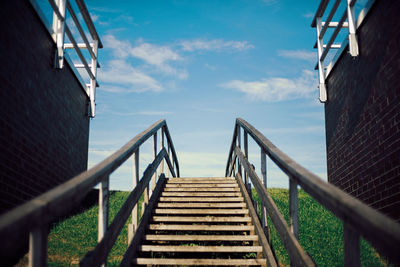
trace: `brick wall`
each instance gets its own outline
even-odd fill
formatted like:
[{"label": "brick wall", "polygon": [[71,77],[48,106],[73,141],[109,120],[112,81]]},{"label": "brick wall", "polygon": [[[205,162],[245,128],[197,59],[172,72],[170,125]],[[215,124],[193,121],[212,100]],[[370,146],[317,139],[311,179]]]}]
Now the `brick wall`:
[{"label": "brick wall", "polygon": [[87,115],[88,99],[68,64],[62,70],[53,68],[55,46],[46,28],[28,1],[1,1],[0,6],[0,159],[0,214],[50,189],[83,171],[87,168],[89,124],[89,119]]},{"label": "brick wall", "polygon": [[371,206],[378,209],[400,222],[400,18],[400,1],[394,0],[377,0],[358,31],[360,54],[355,60],[347,53],[343,53],[327,79],[328,101],[325,105],[328,175],[328,180]]}]

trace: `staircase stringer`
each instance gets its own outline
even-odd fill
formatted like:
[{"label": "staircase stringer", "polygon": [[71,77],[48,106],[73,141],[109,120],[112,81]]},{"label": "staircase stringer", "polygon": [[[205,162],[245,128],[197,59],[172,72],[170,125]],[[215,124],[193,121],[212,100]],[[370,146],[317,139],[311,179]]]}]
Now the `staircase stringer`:
[{"label": "staircase stringer", "polygon": [[133,265],[131,264],[132,258],[136,258],[146,230],[148,227],[154,208],[158,201],[165,184],[167,180],[162,172],[158,180],[155,188],[147,206],[144,212],[137,230],[133,238],[131,243],[125,253],[122,261],[120,266],[124,267]]},{"label": "staircase stringer", "polygon": [[239,186],[241,193],[244,198],[247,207],[249,211],[250,216],[255,229],[255,232],[258,237],[258,241],[259,245],[261,245],[263,249],[263,254],[264,256],[267,260],[267,265],[273,267],[277,267],[278,265],[274,256],[274,254],[265,235],[258,216],[256,212],[252,203],[252,201],[244,184],[241,176],[238,172],[235,176],[235,178]]}]

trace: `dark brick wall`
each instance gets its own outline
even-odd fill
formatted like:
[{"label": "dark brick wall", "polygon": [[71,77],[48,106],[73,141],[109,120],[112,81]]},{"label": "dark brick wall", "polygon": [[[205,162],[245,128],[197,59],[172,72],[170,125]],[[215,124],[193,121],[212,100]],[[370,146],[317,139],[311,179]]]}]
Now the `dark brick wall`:
[{"label": "dark brick wall", "polygon": [[328,101],[325,105],[328,174],[328,180],[371,206],[378,209],[400,222],[400,18],[400,0],[377,0],[370,11],[364,22],[358,30],[358,35],[360,54],[355,60],[347,52],[343,54],[327,79]]},{"label": "dark brick wall", "polygon": [[88,99],[68,64],[62,70],[53,68],[55,46],[50,35],[33,8],[28,1],[16,0],[18,1],[0,1],[0,158],[0,214],[50,189],[87,169],[89,125],[89,119],[87,115]]}]

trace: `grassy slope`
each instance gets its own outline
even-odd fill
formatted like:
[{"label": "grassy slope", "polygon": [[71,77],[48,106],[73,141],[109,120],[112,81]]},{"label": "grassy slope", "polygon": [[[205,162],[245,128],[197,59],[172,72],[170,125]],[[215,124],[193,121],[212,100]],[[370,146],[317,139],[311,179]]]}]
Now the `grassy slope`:
[{"label": "grassy slope", "polygon": [[[304,248],[313,258],[319,266],[343,266],[343,232],[342,223],[338,220],[329,212],[325,210],[309,196],[301,190],[299,192],[299,212],[300,234],[300,242]],[[49,238],[48,250],[50,266],[63,266],[78,265],[80,260],[85,254],[89,250],[94,248],[97,242],[97,217],[98,207],[95,206],[80,214],[55,225],[51,231]],[[127,228],[125,225],[109,257],[110,266],[118,265],[127,246]],[[364,240],[361,244],[362,262],[363,266],[386,266]],[[288,221],[288,190],[282,189],[269,189],[269,192],[286,219]],[[284,249],[274,228],[272,226],[271,231],[272,242],[278,258],[282,265],[289,265],[289,261]],[[110,199],[110,222],[129,194],[126,192],[112,192]],[[270,221],[268,225],[273,225]]]}]

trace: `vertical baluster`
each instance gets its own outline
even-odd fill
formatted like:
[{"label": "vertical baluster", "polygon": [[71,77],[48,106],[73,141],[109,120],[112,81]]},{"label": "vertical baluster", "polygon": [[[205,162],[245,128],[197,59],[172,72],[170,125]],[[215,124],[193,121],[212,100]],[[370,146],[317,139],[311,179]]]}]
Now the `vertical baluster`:
[{"label": "vertical baluster", "polygon": [[[239,125],[237,125],[237,145],[240,149],[241,147],[241,130]],[[243,177],[242,174],[242,170],[241,165],[239,161],[239,157],[237,157],[237,161],[238,165],[237,163],[238,170],[237,170],[241,177]]]},{"label": "vertical baluster", "polygon": [[[164,147],[164,128],[161,129],[160,144],[160,152]],[[164,159],[163,159],[160,164],[160,173],[164,173]]]},{"label": "vertical baluster", "polygon": [[[267,171],[266,158],[266,154],[263,149],[262,147],[261,150],[261,174],[262,178],[261,181],[265,188],[267,189],[267,174],[266,169]],[[262,206],[262,226],[264,230],[265,232],[266,230],[267,225],[268,227],[267,216],[266,208],[263,204]]]},{"label": "vertical baluster", "polygon": [[[136,204],[133,209],[131,215],[131,221],[132,221],[128,228],[128,244],[130,244],[134,236],[137,229],[138,223],[138,204]],[[134,190],[139,182],[139,147],[134,153],[132,158],[133,162],[133,166],[132,171],[133,169],[132,182],[132,190]]]},{"label": "vertical baluster", "polygon": [[298,232],[299,231],[298,224],[298,195],[297,184],[294,180],[294,179],[290,177],[289,180],[289,204],[290,224],[291,230],[298,240]]},{"label": "vertical baluster", "polygon": [[[45,227],[41,228],[34,229],[29,235],[29,267],[35,267],[46,266],[47,264],[47,241],[48,229],[46,225]],[[4,242],[8,242],[5,240],[1,241]]]},{"label": "vertical baluster", "polygon": [[[153,136],[153,161],[156,158],[157,154],[157,131]],[[155,188],[157,177],[157,171],[155,171],[152,178],[152,183],[151,187],[150,196],[151,196]]]},{"label": "vertical baluster", "polygon": [[358,43],[356,33],[357,26],[355,14],[354,5],[355,4],[351,5],[352,0],[347,0],[347,7],[348,27],[349,33],[348,37],[349,43],[349,51],[351,55],[351,56],[355,57],[359,55]]},{"label": "vertical baluster", "polygon": [[327,94],[325,82],[325,76],[324,63],[321,57],[324,50],[323,45],[323,37],[319,35],[322,29],[322,17],[318,17],[316,18],[317,28],[317,33],[318,63],[319,81],[320,97],[320,101],[322,102],[326,102],[327,100]]},{"label": "vertical baluster", "polygon": [[351,226],[344,222],[343,224],[344,230],[344,266],[349,267],[356,267],[361,266],[360,257],[360,238],[359,234],[355,231],[353,229]]},{"label": "vertical baluster", "polygon": [[98,220],[98,242],[100,242],[104,236],[108,226],[108,220],[109,198],[109,176],[106,176],[100,184],[99,193],[99,199]]},{"label": "vertical baluster", "polygon": [[64,63],[63,65],[64,59],[64,44],[65,30],[66,0],[56,0],[55,2],[62,17],[63,16],[64,17],[64,21],[60,20],[60,19],[54,11],[53,14],[53,39],[55,40],[57,48],[55,55],[55,68],[63,69]]},{"label": "vertical baluster", "polygon": [[[171,149],[169,141],[167,139],[167,145],[168,157],[170,160],[170,162],[172,157],[170,156],[171,154]],[[169,168],[169,167],[165,169],[167,169],[167,173],[166,177],[169,177],[170,176],[170,172]]]},{"label": "vertical baluster", "polygon": [[[246,188],[251,199],[252,197],[251,190],[251,186],[249,182],[249,179],[248,174],[244,168],[244,176]],[[248,135],[246,130],[244,130],[244,138],[243,143],[245,155],[248,161]]]}]

